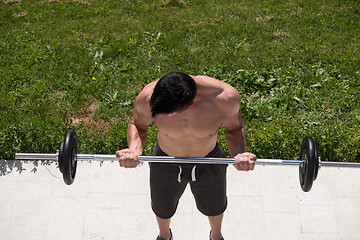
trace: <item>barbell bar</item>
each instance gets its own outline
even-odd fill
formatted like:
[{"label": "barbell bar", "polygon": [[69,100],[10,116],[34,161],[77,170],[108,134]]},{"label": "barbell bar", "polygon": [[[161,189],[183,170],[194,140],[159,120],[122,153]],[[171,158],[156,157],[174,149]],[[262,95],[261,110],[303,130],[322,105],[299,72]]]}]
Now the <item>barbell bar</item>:
[{"label": "barbell bar", "polygon": [[[232,158],[182,158],[163,156],[138,156],[139,161],[142,162],[182,163],[201,164],[235,164],[235,160]],[[34,153],[15,153],[15,159],[20,160],[49,160],[58,162],[59,149],[56,154]],[[117,161],[120,159],[116,155],[100,154],[76,154],[74,157],[79,161]],[[266,159],[256,159],[255,162],[256,165],[281,165],[300,166],[303,161],[297,160]],[[347,167],[351,168],[354,167],[360,167],[360,163],[342,162],[335,162],[321,161],[319,156],[319,168],[323,167],[336,167],[334,168]]]},{"label": "barbell bar", "polygon": [[[235,164],[235,159],[231,158],[181,158],[165,156],[138,156],[139,162],[148,162],[171,163],[180,163],[203,164]],[[59,149],[56,154],[30,153],[16,153],[14,157],[18,160],[52,160],[58,162]],[[117,161],[120,159],[115,155],[93,154],[76,154],[74,157],[79,161]],[[265,159],[256,159],[254,164],[261,165],[292,165],[299,166],[302,161],[296,160]]]},{"label": "barbell bar", "polygon": [[[64,182],[68,185],[72,184],[75,178],[77,166],[77,161],[118,161],[119,158],[115,155],[93,154],[77,154],[77,136],[74,130],[70,129],[66,133],[64,141],[63,140],[60,144],[59,150],[55,154],[33,153],[15,153],[15,160],[52,160],[58,162],[60,171],[63,175]],[[310,191],[314,181],[317,177],[319,167],[360,167],[360,163],[338,162],[331,162],[321,161],[314,143],[311,137],[305,137],[301,145],[300,160],[263,159],[255,159],[255,165],[275,165],[279,166],[286,165],[299,166],[299,179],[302,190],[306,192]],[[139,162],[181,163],[204,164],[235,164],[235,158],[181,158],[166,156],[138,156]]]}]

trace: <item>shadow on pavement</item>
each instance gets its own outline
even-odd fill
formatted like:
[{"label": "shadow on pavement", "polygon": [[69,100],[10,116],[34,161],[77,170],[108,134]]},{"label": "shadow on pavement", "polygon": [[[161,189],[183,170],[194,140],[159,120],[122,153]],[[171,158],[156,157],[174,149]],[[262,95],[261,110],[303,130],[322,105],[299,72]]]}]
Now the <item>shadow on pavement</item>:
[{"label": "shadow on pavement", "polygon": [[41,160],[29,161],[9,160],[1,160],[0,163],[0,177],[11,173],[15,171],[21,174],[22,172],[31,168],[30,172],[36,173],[38,169],[39,165],[46,166],[52,165],[51,164],[55,161],[49,160]]}]

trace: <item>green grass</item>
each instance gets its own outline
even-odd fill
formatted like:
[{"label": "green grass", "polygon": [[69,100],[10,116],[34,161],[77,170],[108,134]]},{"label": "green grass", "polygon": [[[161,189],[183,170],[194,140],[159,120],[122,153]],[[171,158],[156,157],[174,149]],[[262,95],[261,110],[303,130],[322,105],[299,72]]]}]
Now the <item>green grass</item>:
[{"label": "green grass", "polygon": [[[171,71],[182,71],[196,75],[205,74],[229,83],[237,89],[242,97],[242,107],[246,129],[248,150],[264,158],[297,158],[302,138],[308,135],[312,136],[323,159],[335,161],[360,161],[360,41],[360,4],[357,0],[337,1],[295,1],[274,0],[270,1],[246,0],[242,1],[162,0],[124,1],[66,0],[34,0],[30,1],[0,0],[0,159],[14,159],[14,152],[55,152],[67,128],[75,128],[78,132],[81,152],[113,154],[115,150],[126,147],[126,128],[132,113],[134,99],[144,85]],[[149,143],[144,153],[149,154],[156,137],[156,127],[149,128]],[[220,130],[220,140],[225,147],[224,129]]]}]

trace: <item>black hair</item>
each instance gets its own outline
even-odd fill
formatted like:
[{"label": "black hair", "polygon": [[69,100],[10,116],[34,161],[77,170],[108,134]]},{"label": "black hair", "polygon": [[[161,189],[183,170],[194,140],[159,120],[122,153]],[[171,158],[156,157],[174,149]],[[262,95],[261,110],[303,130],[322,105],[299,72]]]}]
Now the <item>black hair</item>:
[{"label": "black hair", "polygon": [[178,112],[182,111],[186,109],[192,104],[194,100],[196,95],[197,87],[194,79],[188,75],[184,73],[180,72],[172,72],[162,76],[155,86],[153,93],[150,100],[150,105],[153,119],[157,114],[169,114],[174,112]]}]

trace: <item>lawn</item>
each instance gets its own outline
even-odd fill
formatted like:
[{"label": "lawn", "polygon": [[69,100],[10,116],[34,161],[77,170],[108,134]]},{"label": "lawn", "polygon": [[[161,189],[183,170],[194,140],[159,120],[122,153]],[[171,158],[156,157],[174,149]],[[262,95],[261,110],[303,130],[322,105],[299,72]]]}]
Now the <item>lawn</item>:
[{"label": "lawn", "polygon": [[[146,84],[171,71],[182,71],[190,74],[211,76],[230,84],[238,90],[242,98],[242,110],[246,128],[247,148],[261,158],[298,159],[302,139],[307,135],[312,136],[323,160],[340,161],[360,161],[360,2],[356,0],[291,1],[279,0],[266,1],[254,0],[231,1],[227,0],[145,0],[141,1],[89,0],[0,0],[0,159],[14,159],[14,152],[31,152],[54,153],[68,128],[74,128],[79,135],[80,153],[112,153],[127,146],[126,137],[127,124],[131,117],[135,97]],[[156,138],[156,128],[152,125],[149,129],[149,142],[144,153],[149,154]],[[221,127],[219,138],[225,148],[224,131]]]}]

